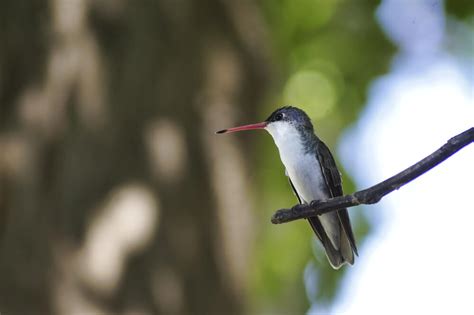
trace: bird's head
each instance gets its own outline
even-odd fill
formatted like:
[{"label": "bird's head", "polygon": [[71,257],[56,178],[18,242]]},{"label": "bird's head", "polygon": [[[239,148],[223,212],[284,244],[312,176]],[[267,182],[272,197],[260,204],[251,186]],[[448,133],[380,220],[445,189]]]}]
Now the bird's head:
[{"label": "bird's head", "polygon": [[313,127],[310,119],[304,111],[298,108],[291,106],[286,106],[275,110],[264,122],[253,124],[230,128],[218,131],[219,134],[248,130],[265,129],[275,138],[277,138],[289,133],[296,132],[313,132]]}]

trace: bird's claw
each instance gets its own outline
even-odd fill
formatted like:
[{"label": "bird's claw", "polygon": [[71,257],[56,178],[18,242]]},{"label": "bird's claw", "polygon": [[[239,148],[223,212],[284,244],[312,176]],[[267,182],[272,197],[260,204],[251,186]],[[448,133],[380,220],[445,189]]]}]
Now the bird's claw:
[{"label": "bird's claw", "polygon": [[294,206],[290,209],[295,213],[297,213],[301,211],[304,206],[303,204],[298,204]]},{"label": "bird's claw", "polygon": [[314,200],[310,202],[310,206],[313,208],[315,208],[322,202],[319,200]]}]

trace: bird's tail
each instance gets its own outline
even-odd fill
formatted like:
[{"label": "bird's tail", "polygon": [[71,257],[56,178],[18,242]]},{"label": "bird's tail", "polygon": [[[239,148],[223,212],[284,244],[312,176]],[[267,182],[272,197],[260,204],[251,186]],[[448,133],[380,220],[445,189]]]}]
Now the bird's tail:
[{"label": "bird's tail", "polygon": [[353,265],[354,261],[354,253],[349,240],[342,227],[339,229],[340,233],[340,245],[339,249],[336,249],[330,240],[327,234],[323,228],[320,221],[318,217],[313,217],[308,219],[315,233],[322,243],[326,253],[326,255],[331,265],[334,269],[338,269],[345,264]]}]

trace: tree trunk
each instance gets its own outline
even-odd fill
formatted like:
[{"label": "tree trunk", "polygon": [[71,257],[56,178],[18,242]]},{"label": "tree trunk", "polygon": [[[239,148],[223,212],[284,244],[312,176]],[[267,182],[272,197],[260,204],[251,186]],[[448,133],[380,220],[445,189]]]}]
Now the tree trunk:
[{"label": "tree trunk", "polygon": [[263,94],[268,70],[259,11],[251,1],[118,1],[52,0],[48,3],[10,0],[1,3],[0,107],[0,312],[8,314],[113,312],[146,312],[168,314],[239,314],[245,311],[246,271],[253,238],[251,196],[247,187],[248,160],[243,153],[246,149],[233,138],[221,139],[214,136],[213,131],[234,124],[237,117],[253,117]]}]

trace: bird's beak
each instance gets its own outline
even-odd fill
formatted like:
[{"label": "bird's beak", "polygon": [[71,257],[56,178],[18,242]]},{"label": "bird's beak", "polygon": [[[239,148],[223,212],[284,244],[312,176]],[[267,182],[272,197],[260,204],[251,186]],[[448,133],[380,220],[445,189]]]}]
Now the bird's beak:
[{"label": "bird's beak", "polygon": [[228,133],[240,131],[249,130],[263,129],[269,124],[266,122],[262,122],[260,123],[252,124],[236,127],[225,129],[215,132],[218,134]]}]

